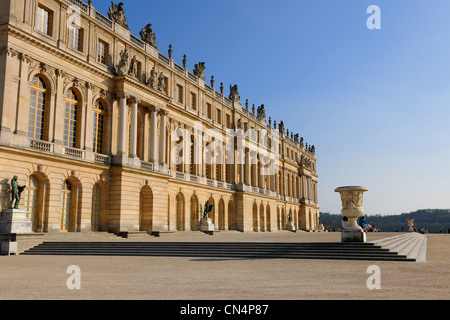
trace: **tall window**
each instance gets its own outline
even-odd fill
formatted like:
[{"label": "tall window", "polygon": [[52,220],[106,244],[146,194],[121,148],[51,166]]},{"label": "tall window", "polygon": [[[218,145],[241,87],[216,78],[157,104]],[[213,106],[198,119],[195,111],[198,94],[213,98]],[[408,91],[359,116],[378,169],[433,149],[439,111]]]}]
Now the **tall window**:
[{"label": "tall window", "polygon": [[76,144],[77,122],[77,118],[78,98],[75,92],[71,89],[69,89],[66,96],[66,104],[64,120],[64,145],[67,147],[75,148]]},{"label": "tall window", "polygon": [[101,194],[99,186],[96,184],[93,189],[92,204],[92,218],[91,216],[92,230],[93,232],[97,232],[100,231],[99,226],[100,206],[100,202]]},{"label": "tall window", "polygon": [[68,44],[71,49],[79,51],[82,51],[82,45],[83,33],[83,29],[73,26],[72,25],[69,29],[69,42]]},{"label": "tall window", "polygon": [[192,93],[190,94],[191,98],[191,107],[193,110],[197,110],[197,103],[196,94],[194,93]]},{"label": "tall window", "polygon": [[212,107],[210,103],[208,103],[206,104],[207,112],[207,117],[208,119],[212,119]]},{"label": "tall window", "polygon": [[176,88],[176,94],[177,102],[182,104],[183,102],[183,87],[179,85],[177,85]]},{"label": "tall window", "polygon": [[32,222],[32,231],[35,232],[37,228],[37,219],[36,219],[38,200],[38,191],[39,185],[38,181],[34,176],[30,176],[27,180],[26,186],[27,186],[26,190],[25,199],[25,209],[27,212],[27,216]]},{"label": "tall window", "polygon": [[102,154],[104,153],[104,147],[103,143],[104,139],[104,130],[105,118],[106,114],[104,105],[103,104],[100,100],[97,100],[96,105],[94,111],[94,126],[93,131],[94,129],[93,136],[93,150],[95,153]]},{"label": "tall window", "polygon": [[51,11],[39,5],[37,10],[36,17],[36,29],[41,32],[47,35],[51,36],[52,34],[52,19],[53,15]]},{"label": "tall window", "polygon": [[45,105],[46,105],[47,90],[46,85],[42,78],[35,76],[32,83],[31,88],[29,113],[28,134],[28,138],[39,140],[43,140],[44,128]]},{"label": "tall window", "polygon": [[62,191],[61,202],[61,232],[68,232],[70,228],[71,203],[72,187],[69,181],[66,180],[63,185]]},{"label": "tall window", "polygon": [[109,53],[109,47],[107,43],[100,40],[98,42],[98,62],[102,63],[103,64],[107,64],[107,60]]},{"label": "tall window", "polygon": [[222,117],[221,110],[217,109],[216,116],[216,121],[219,125],[220,124],[222,123]]}]

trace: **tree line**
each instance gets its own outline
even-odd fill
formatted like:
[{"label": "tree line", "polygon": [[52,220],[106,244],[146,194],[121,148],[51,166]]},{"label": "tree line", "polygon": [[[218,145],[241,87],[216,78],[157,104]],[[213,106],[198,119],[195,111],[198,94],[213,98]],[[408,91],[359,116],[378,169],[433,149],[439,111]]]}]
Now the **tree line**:
[{"label": "tree line", "polygon": [[[414,227],[418,230],[424,228],[431,233],[438,233],[442,232],[449,233],[450,229],[450,209],[422,209],[409,213],[405,213],[398,215],[388,215],[384,216],[380,215],[366,215],[366,221],[373,226],[379,229],[383,232],[394,232],[395,230],[400,231],[408,231],[408,227],[407,220],[414,219]],[[333,214],[326,212],[324,213],[320,212],[320,220],[327,231],[331,228],[339,230],[343,228],[341,223],[343,216],[340,214]]]}]

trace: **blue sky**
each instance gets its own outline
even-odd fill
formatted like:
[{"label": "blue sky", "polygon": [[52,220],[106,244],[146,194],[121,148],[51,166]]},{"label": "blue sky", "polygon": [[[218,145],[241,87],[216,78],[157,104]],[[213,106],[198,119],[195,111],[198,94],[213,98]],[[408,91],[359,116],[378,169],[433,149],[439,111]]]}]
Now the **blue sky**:
[{"label": "blue sky", "polygon": [[[265,104],[268,116],[277,121],[283,120],[289,130],[298,133],[317,148],[319,183],[319,198],[322,212],[340,213],[341,206],[339,195],[333,192],[336,187],[346,185],[363,185],[370,188],[364,199],[366,214],[395,214],[430,208],[450,208],[450,15],[450,0],[240,0],[139,1],[127,0],[124,7],[131,31],[136,37],[147,23],[151,23],[156,36],[159,50],[166,55],[169,44],[173,45],[175,61],[181,65],[183,54],[187,55],[188,67],[191,71],[200,60],[206,62],[206,79],[214,75],[217,88],[222,81],[227,89],[230,84],[238,84],[242,100],[249,99],[250,104]],[[370,15],[366,11],[370,5],[378,5],[381,10],[381,30],[369,30],[365,24]],[[111,1],[94,0],[93,4],[96,9],[106,15]]]}]

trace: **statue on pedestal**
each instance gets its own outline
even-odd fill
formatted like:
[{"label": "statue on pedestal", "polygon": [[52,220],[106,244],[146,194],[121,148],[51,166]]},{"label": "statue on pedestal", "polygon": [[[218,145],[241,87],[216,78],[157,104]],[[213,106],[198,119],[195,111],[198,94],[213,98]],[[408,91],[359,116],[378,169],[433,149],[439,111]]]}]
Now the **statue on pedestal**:
[{"label": "statue on pedestal", "polygon": [[231,84],[230,86],[230,92],[229,99],[233,101],[233,102],[240,103],[240,96],[238,90],[238,86],[236,85],[232,86]]},{"label": "statue on pedestal", "polygon": [[26,186],[19,186],[18,181],[17,183],[18,177],[16,176],[15,175],[11,181],[11,194],[12,198],[11,203],[11,209],[18,209],[23,191],[26,189]]},{"label": "statue on pedestal", "polygon": [[205,62],[199,62],[199,63],[195,65],[195,69],[193,71],[194,75],[204,80],[205,80],[205,68],[206,70]]},{"label": "statue on pedestal", "polygon": [[109,19],[113,21],[128,30],[129,30],[129,26],[127,25],[126,20],[125,13],[123,9],[123,3],[121,2],[117,5],[112,2],[108,12]]},{"label": "statue on pedestal", "polygon": [[140,32],[141,40],[152,46],[157,49],[156,38],[155,32],[154,34],[151,27],[153,25],[151,24],[147,24],[147,26],[143,28]]},{"label": "statue on pedestal", "polygon": [[205,219],[209,216],[208,215],[212,210],[214,206],[209,203],[209,202],[208,200],[205,204],[204,212],[203,215],[203,219]]}]

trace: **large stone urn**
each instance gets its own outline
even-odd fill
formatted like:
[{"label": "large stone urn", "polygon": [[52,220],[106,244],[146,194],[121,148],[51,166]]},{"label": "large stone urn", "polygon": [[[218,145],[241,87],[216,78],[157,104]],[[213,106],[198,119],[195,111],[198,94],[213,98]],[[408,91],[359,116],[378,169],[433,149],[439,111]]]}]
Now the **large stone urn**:
[{"label": "large stone urn", "polygon": [[407,220],[407,221],[409,229],[409,232],[414,232],[414,219],[411,219]]},{"label": "large stone urn", "polygon": [[357,223],[358,218],[364,215],[364,209],[362,208],[363,196],[364,192],[368,192],[367,188],[359,186],[349,186],[345,187],[339,187],[334,191],[340,193],[342,204],[343,209],[341,211],[342,215],[348,219],[348,222],[342,233],[342,242],[366,242],[367,240],[366,233],[362,229]]}]

